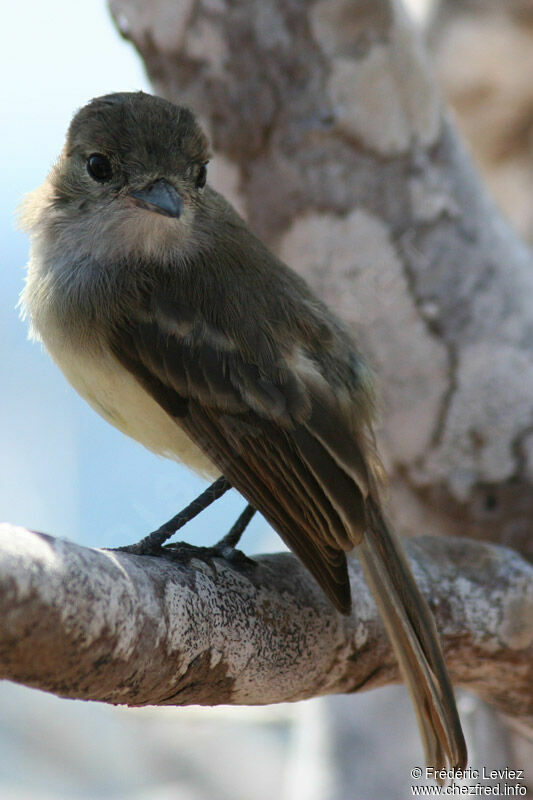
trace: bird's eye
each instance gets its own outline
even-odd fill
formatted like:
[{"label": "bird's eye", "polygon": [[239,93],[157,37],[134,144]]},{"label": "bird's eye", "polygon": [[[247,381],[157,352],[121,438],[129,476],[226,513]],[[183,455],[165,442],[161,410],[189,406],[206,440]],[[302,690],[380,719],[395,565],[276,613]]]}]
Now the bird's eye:
[{"label": "bird's eye", "polygon": [[196,188],[201,189],[206,185],[207,171],[207,164],[202,164],[198,172],[196,179]]},{"label": "bird's eye", "polygon": [[90,176],[95,180],[99,182],[108,182],[111,178],[113,173],[110,160],[104,155],[96,153],[90,155],[87,161],[87,170]]}]

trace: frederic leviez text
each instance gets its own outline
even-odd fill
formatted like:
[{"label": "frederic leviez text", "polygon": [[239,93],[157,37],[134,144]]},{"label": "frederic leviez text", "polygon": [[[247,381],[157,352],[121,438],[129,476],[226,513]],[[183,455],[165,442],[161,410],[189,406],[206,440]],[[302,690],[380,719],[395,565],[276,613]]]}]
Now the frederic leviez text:
[{"label": "frederic leviez text", "polygon": [[[524,782],[524,770],[507,768],[501,769],[490,769],[484,766],[480,769],[468,768],[463,770],[445,769],[437,770],[430,767],[416,767],[411,770],[411,777],[416,780],[435,780],[448,785],[431,787],[411,786],[414,795],[420,793],[416,790],[427,789],[435,789],[439,795],[453,794],[458,795],[466,795],[470,794],[504,796],[526,796],[528,790]],[[481,781],[499,781],[494,785],[476,783],[469,785],[461,782],[466,781]]]}]

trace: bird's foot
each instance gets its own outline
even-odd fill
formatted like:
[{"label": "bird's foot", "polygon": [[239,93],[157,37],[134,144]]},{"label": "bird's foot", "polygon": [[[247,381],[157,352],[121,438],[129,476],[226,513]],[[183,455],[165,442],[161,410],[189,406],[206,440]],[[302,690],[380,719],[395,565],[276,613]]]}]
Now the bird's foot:
[{"label": "bird's foot", "polygon": [[162,556],[163,547],[159,538],[160,537],[155,538],[154,535],[159,533],[159,531],[152,532],[138,542],[130,545],[121,546],[116,548],[109,548],[113,550],[137,555]]},{"label": "bird's foot", "polygon": [[256,562],[251,559],[227,541],[227,536],[226,536],[214,545],[207,547],[196,546],[183,541],[169,544],[161,548],[160,555],[174,561],[178,561],[183,564],[189,564],[191,560],[196,559],[202,561],[213,568],[213,559],[218,558],[226,561],[235,566],[254,566]]},{"label": "bird's foot", "polygon": [[247,505],[246,507],[230,530],[221,540],[211,547],[196,547],[185,542],[172,543],[161,549],[166,552],[173,553],[171,557],[180,560],[195,557],[212,562],[212,558],[221,558],[230,563],[241,566],[248,565],[248,566],[257,564],[236,547],[245,529],[256,512],[252,505]]},{"label": "bird's foot", "polygon": [[211,485],[200,495],[185,508],[155,531],[152,532],[135,544],[114,548],[119,551],[139,555],[150,555],[155,556],[162,555],[163,544],[181,528],[210,505],[229,489],[232,485],[222,476]]},{"label": "bird's foot", "polygon": [[213,567],[213,558],[220,558],[234,565],[249,566],[256,563],[236,547],[245,529],[255,513],[255,509],[250,504],[246,507],[228,533],[215,545],[208,547],[196,546],[183,541],[164,545],[165,541],[176,532],[176,521],[179,521],[178,529],[230,487],[225,479],[220,479],[178,515],[167,522],[156,531],[149,534],[136,544],[116,548],[116,550],[137,555],[145,555],[158,556],[188,564],[194,558],[203,561]]}]

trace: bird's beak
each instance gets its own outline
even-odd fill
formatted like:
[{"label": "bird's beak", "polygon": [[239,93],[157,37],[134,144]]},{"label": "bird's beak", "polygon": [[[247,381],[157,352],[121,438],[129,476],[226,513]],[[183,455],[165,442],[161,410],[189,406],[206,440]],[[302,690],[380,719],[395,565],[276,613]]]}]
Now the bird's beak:
[{"label": "bird's beak", "polygon": [[130,191],[129,194],[136,206],[170,217],[179,218],[183,210],[183,201],[181,197],[174,187],[165,178],[160,178],[140,190]]}]

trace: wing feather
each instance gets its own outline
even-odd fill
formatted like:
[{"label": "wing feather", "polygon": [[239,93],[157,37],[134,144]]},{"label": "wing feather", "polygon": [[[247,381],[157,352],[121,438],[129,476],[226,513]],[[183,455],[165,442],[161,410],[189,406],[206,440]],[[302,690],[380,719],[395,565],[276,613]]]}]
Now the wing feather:
[{"label": "wing feather", "polygon": [[361,541],[365,527],[365,503],[368,481],[365,459],[353,437],[347,434],[345,421],[327,385],[318,386],[289,367],[281,355],[265,364],[265,359],[251,363],[230,338],[200,320],[193,321],[176,305],[173,311],[168,299],[160,307],[152,297],[150,310],[114,329],[110,343],[115,355],[199,446],[242,495],[265,516],[293,552],[301,559],[336,606],[346,614],[351,604],[345,552]]}]

